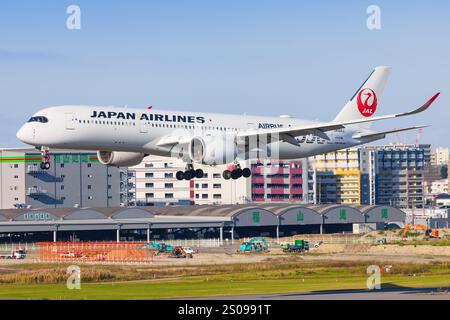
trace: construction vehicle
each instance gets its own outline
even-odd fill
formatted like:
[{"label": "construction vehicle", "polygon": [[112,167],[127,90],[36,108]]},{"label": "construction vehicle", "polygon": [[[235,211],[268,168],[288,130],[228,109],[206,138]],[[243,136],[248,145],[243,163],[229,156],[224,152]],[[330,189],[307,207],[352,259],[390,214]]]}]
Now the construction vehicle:
[{"label": "construction vehicle", "polygon": [[305,240],[301,240],[297,239],[294,244],[286,244],[281,246],[283,250],[283,252],[288,252],[292,253],[293,252],[298,253],[302,253],[308,251],[309,251],[309,242]]},{"label": "construction vehicle", "polygon": [[184,250],[182,246],[176,246],[172,251],[170,257],[177,258],[193,258],[193,252],[189,253]]},{"label": "construction vehicle", "polygon": [[170,253],[175,248],[171,245],[166,244],[164,243],[160,243],[152,242],[147,245],[149,249],[153,249],[154,250],[156,254],[165,253]]},{"label": "construction vehicle", "polygon": [[16,259],[21,260],[26,258],[26,249],[23,247],[16,247],[14,251],[13,249],[12,252],[8,254],[4,254],[0,255],[0,259]]},{"label": "construction vehicle", "polygon": [[240,245],[239,252],[243,253],[252,252],[260,253],[269,251],[269,247],[266,240],[265,239],[260,237],[256,237],[249,240],[249,241],[245,242]]},{"label": "construction vehicle", "polygon": [[430,229],[423,225],[415,224],[414,225],[407,223],[409,224],[406,224],[404,229],[402,233],[402,239],[405,239],[407,236],[409,231],[411,230],[422,231],[425,233],[425,237],[426,239],[433,238],[440,238],[439,231],[440,230],[434,229]]}]

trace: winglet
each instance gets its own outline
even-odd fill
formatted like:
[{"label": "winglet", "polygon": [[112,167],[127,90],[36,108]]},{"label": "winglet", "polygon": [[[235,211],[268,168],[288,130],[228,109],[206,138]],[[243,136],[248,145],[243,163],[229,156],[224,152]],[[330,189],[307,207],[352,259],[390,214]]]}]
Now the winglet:
[{"label": "winglet", "polygon": [[429,99],[427,103],[425,105],[428,107],[437,99],[440,94],[440,92],[437,92],[433,97]]},{"label": "winglet", "polygon": [[433,102],[437,99],[440,94],[440,92],[438,92],[432,97],[424,104],[420,107],[412,111],[405,113],[397,115],[398,116],[412,115],[415,114],[422,112],[429,108]]}]

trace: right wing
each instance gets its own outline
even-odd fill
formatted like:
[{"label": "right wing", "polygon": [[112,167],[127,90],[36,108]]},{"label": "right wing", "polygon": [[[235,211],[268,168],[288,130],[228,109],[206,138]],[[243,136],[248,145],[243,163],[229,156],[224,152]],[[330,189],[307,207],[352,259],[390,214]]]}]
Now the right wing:
[{"label": "right wing", "polygon": [[312,134],[328,140],[330,139],[326,133],[328,131],[345,128],[345,126],[388,119],[389,119],[407,116],[423,112],[430,107],[432,103],[436,100],[440,93],[438,92],[423,105],[411,111],[407,112],[390,115],[374,117],[372,118],[343,121],[333,121],[326,123],[319,123],[310,125],[269,129],[250,130],[242,131],[237,134],[237,138],[242,138],[258,136],[265,136],[269,135],[274,136],[279,135],[279,140],[282,140],[296,144],[294,138],[297,136]]}]

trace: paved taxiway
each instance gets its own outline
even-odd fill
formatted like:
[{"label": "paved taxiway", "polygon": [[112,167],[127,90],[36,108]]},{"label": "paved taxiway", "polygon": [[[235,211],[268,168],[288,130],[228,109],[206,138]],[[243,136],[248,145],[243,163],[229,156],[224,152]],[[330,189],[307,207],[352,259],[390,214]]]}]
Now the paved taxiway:
[{"label": "paved taxiway", "polygon": [[327,291],[308,292],[254,295],[229,296],[213,297],[208,297],[207,300],[213,300],[217,299],[222,300],[450,300],[450,294],[448,286],[441,288],[398,288],[374,290],[349,290]]}]

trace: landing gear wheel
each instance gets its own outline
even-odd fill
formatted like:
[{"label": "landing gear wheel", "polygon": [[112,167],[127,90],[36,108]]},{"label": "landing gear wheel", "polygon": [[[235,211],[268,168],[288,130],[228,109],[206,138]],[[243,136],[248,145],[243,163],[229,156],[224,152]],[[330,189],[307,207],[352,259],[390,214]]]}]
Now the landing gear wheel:
[{"label": "landing gear wheel", "polygon": [[242,176],[246,178],[249,178],[251,175],[251,170],[249,168],[246,168],[242,169]]},{"label": "landing gear wheel", "polygon": [[49,170],[51,166],[50,163],[50,159],[49,148],[42,146],[38,148],[40,151],[41,155],[41,159],[40,168],[43,170]]},{"label": "landing gear wheel", "polygon": [[199,169],[195,170],[195,177],[199,179],[204,177],[204,174],[203,170]]},{"label": "landing gear wheel", "polygon": [[239,169],[237,170],[233,170],[231,173],[231,178],[234,180],[236,180],[240,178],[241,177],[241,173],[243,173],[239,171]]},{"label": "landing gear wheel", "polygon": [[191,180],[193,177],[192,171],[191,170],[187,170],[189,171],[184,172],[184,179],[187,180]]},{"label": "landing gear wheel", "polygon": [[41,162],[40,165],[41,170],[49,170],[51,166],[49,162]]},{"label": "landing gear wheel", "polygon": [[226,169],[223,173],[223,177],[225,180],[229,180],[230,179],[232,175],[231,171],[227,170]]},{"label": "landing gear wheel", "polygon": [[185,175],[183,171],[178,171],[176,174],[176,179],[180,181],[183,180],[184,180]]}]

